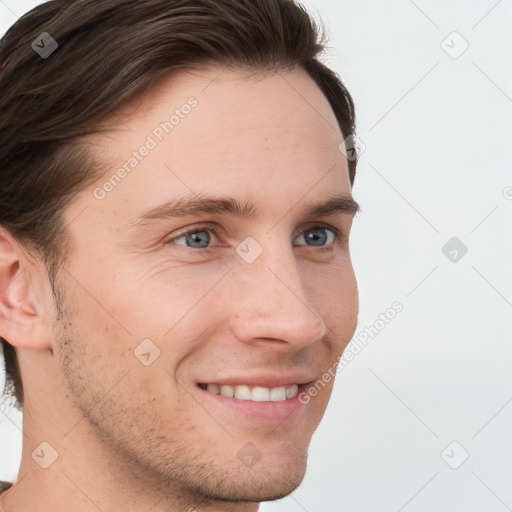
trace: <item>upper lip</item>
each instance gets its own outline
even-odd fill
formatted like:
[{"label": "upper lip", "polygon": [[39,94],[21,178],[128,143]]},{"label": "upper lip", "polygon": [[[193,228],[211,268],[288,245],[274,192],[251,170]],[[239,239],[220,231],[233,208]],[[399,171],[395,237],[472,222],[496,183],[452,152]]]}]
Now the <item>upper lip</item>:
[{"label": "upper lip", "polygon": [[236,386],[234,385],[260,386],[270,388],[293,385],[296,384],[300,385],[312,382],[315,379],[309,375],[302,373],[298,373],[294,374],[283,375],[273,374],[267,374],[248,376],[250,375],[236,376],[214,377],[198,381],[198,384],[222,384]]}]

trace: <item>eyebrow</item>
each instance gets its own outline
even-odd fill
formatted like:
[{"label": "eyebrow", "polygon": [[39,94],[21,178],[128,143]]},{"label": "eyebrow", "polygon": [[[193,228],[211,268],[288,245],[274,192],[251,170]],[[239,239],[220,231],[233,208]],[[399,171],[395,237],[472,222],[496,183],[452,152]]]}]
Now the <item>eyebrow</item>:
[{"label": "eyebrow", "polygon": [[[203,194],[193,194],[169,201],[145,211],[133,221],[133,225],[143,225],[155,220],[170,219],[203,214],[227,214],[242,218],[254,218],[258,212],[254,204],[249,201],[243,203],[238,199],[230,197],[216,197]],[[360,205],[349,195],[340,194],[332,196],[321,202],[307,204],[303,212],[303,217],[328,216],[338,214],[354,215],[360,211]]]}]

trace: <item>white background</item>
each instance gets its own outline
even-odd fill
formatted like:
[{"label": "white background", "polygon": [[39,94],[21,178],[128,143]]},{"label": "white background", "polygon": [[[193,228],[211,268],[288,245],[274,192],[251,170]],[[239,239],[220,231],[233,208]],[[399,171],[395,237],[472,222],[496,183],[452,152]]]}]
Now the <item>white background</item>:
[{"label": "white background", "polygon": [[[301,487],[284,500],[260,505],[263,512],[464,511],[502,512],[512,507],[512,245],[512,199],[512,131],[512,0],[416,0],[310,0],[303,2],[326,21],[333,44],[326,60],[337,69],[356,101],[359,137],[366,147],[360,161],[353,193],[363,210],[354,220],[351,251],[360,293],[360,313],[357,334],[373,324],[397,300],[404,308],[339,374],[328,410],[311,443],[308,471]],[[15,480],[21,453],[20,413],[5,408],[0,415],[0,479]],[[32,1],[0,0],[0,33],[37,2]],[[454,264],[440,250],[454,236],[463,242],[469,251]],[[457,469],[450,468],[460,463],[466,451],[470,457]],[[443,457],[440,453],[455,440]]]}]

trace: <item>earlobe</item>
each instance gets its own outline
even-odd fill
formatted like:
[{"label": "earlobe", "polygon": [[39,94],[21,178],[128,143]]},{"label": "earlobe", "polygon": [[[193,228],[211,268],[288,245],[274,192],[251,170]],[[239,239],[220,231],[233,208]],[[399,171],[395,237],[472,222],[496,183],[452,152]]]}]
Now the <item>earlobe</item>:
[{"label": "earlobe", "polygon": [[0,227],[0,335],[15,347],[40,350],[51,347],[50,339],[46,331],[44,319],[41,315],[41,311],[37,304],[37,297],[30,285],[30,276],[29,262],[27,258],[20,259],[23,254],[23,248],[5,229]]}]

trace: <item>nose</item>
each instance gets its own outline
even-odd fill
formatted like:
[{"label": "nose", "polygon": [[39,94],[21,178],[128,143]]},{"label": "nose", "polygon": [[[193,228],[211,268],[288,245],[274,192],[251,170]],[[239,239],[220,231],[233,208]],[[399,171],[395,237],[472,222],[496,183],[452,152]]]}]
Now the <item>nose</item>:
[{"label": "nose", "polygon": [[234,334],[238,340],[251,345],[267,345],[271,342],[274,347],[286,350],[296,350],[312,344],[324,337],[328,328],[320,315],[316,312],[306,296],[303,285],[292,250],[277,251],[264,250],[260,257],[250,264],[243,262],[235,269],[236,291],[233,295],[233,313],[231,317],[231,326]]}]

